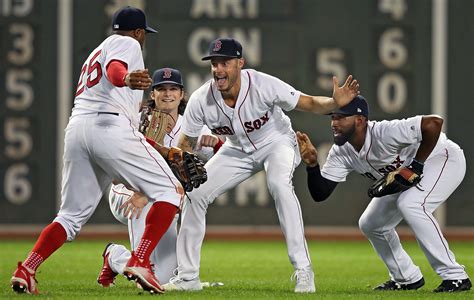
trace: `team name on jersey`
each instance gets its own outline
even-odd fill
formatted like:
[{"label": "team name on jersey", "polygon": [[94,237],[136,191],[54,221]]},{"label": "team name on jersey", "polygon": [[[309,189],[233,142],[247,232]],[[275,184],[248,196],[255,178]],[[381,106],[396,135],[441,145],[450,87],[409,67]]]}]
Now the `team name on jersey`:
[{"label": "team name on jersey", "polygon": [[269,121],[268,112],[266,112],[263,116],[255,120],[251,121],[244,122],[244,125],[246,129],[246,132],[249,133],[255,130],[258,130]]},{"label": "team name on jersey", "polygon": [[[391,164],[390,164],[377,170],[380,174],[385,175],[401,167],[401,166],[404,162],[404,160],[401,160],[399,155]],[[376,180],[376,177],[371,174],[370,172],[367,172],[363,174],[360,174],[364,176],[373,180]]]},{"label": "team name on jersey", "polygon": [[219,127],[211,129],[211,132],[217,135],[234,135],[234,132],[230,127],[226,126],[221,126],[223,127]]}]

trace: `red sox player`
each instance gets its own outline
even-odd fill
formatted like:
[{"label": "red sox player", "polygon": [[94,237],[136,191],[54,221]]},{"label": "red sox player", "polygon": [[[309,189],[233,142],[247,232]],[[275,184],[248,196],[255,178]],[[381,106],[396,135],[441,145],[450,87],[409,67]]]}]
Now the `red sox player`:
[{"label": "red sox player", "polygon": [[236,40],[228,38],[220,38],[210,43],[209,54],[202,60],[210,60],[213,78],[192,94],[185,112],[179,146],[185,149],[192,149],[196,143],[202,126],[207,125],[215,134],[224,135],[228,138],[219,151],[206,164],[209,180],[198,189],[189,194],[190,201],[185,208],[182,224],[178,238],[178,275],[165,285],[165,289],[176,290],[201,290],[199,277],[200,251],[205,232],[205,217],[208,206],[219,196],[261,170],[265,170],[270,193],[274,199],[282,230],[286,239],[289,257],[295,271],[293,276],[296,280],[295,293],[315,292],[314,275],[304,235],[304,229],[300,206],[292,185],[292,177],[295,167],[301,162],[295,134],[291,126],[290,119],[282,112],[295,109],[323,114],[348,103],[358,92],[358,83],[349,76],[342,87],[338,86],[337,79],[334,77],[334,89],[332,98],[305,95],[279,79],[251,69],[243,69],[242,45]]},{"label": "red sox player", "polygon": [[351,103],[332,113],[332,124],[335,145],[331,147],[327,160],[321,170],[317,163],[317,153],[306,135],[298,133],[303,159],[308,166],[308,183],[311,194],[316,201],[323,201],[330,195],[339,182],[345,181],[348,174],[354,171],[373,180],[380,179],[383,175],[402,167],[407,167],[414,172],[423,176],[418,186],[405,191],[381,197],[374,197],[360,218],[359,225],[388,269],[390,280],[378,286],[374,290],[413,290],[422,287],[425,282],[419,267],[415,265],[400,243],[395,227],[404,219],[412,229],[420,245],[432,267],[443,280],[434,292],[449,292],[469,290],[472,285],[463,266],[457,262],[432,213],[442,203],[446,200],[462,181],[466,170],[466,162],[462,149],[441,132],[443,120],[437,116],[417,116],[401,120],[381,121],[368,121],[368,102],[361,96],[357,96]]},{"label": "red sox player", "polygon": [[126,184],[130,189],[142,191],[153,203],[147,215],[145,229],[136,250],[128,261],[124,271],[129,279],[135,279],[143,289],[155,293],[163,293],[162,289],[150,266],[149,256],[172,222],[184,194],[183,189],[162,157],[145,139],[138,131],[138,113],[144,90],[148,88],[152,82],[144,65],[142,50],[146,34],[156,32],[153,28],[148,27],[144,12],[134,7],[125,7],[116,12],[113,18],[112,28],[114,33],[93,50],[82,67],[73,109],[65,135],[64,166],[60,209],[54,221],[43,230],[32,250],[24,262],[20,262],[11,280],[13,290],[20,293],[38,294],[35,276],[37,268],[66,241],[72,241],[83,226],[91,216],[103,194],[113,179]]},{"label": "red sox player", "polygon": [[[151,96],[152,100],[152,106],[171,115],[172,119],[177,121],[171,127],[164,138],[164,145],[171,147],[177,145],[183,119],[182,114],[186,106],[186,101],[184,97],[184,85],[181,74],[178,70],[170,68],[163,68],[154,72]],[[143,193],[131,191],[122,184],[112,186],[109,196],[109,202],[111,210],[116,219],[128,226],[131,248],[135,249],[139,246],[140,239],[146,227],[146,217],[152,205]],[[177,214],[168,230],[159,242],[149,258],[154,267],[155,275],[161,283],[167,283],[172,276],[174,271],[177,267],[176,245],[177,239],[177,223],[179,215]],[[119,244],[111,243],[106,246],[103,254],[104,262],[98,278],[98,283],[105,287],[110,286],[118,274],[122,274],[132,253],[124,246]],[[198,144],[199,148],[195,152],[206,161],[217,151],[222,144],[218,137],[214,136],[205,125],[202,129]],[[133,199],[133,202],[141,200],[145,205],[142,211],[138,210],[135,218],[133,213],[127,218],[126,202],[132,202],[133,197],[141,199]],[[130,204],[129,208],[136,209]]]}]

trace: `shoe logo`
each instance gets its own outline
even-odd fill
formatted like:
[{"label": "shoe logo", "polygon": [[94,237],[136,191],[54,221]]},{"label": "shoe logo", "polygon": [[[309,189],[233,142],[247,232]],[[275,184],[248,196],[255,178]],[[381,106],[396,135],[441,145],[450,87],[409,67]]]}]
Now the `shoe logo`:
[{"label": "shoe logo", "polygon": [[462,280],[458,280],[454,281],[451,283],[457,287],[459,287],[459,286],[462,282]]}]

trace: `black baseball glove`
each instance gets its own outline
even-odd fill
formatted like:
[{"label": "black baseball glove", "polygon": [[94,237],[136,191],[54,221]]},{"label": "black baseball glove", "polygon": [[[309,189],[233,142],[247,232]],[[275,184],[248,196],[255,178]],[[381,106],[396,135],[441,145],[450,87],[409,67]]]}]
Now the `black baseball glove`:
[{"label": "black baseball glove", "polygon": [[203,162],[194,154],[180,149],[176,147],[171,147],[168,154],[167,161],[171,169],[178,180],[179,180],[186,192],[189,192],[193,190],[193,188],[197,188],[203,183],[207,181],[207,173]]},{"label": "black baseball glove", "polygon": [[372,198],[375,197],[380,197],[405,191],[412,187],[416,186],[421,181],[422,177],[423,164],[415,160],[414,160],[410,166],[406,167],[402,167],[385,175],[385,176],[376,181],[368,190],[368,196]]}]

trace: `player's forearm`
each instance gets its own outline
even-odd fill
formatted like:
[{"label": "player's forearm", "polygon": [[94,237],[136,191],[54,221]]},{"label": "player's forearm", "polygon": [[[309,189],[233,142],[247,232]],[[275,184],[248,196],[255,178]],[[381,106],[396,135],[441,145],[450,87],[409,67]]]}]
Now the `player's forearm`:
[{"label": "player's forearm", "polygon": [[312,96],[304,94],[301,94],[300,98],[297,104],[296,109],[317,114],[326,114],[338,108],[336,103],[333,98],[329,97],[321,96]]},{"label": "player's forearm", "polygon": [[322,177],[320,170],[319,165],[312,167],[308,167],[306,168],[308,176],[307,179],[308,188],[312,197],[314,201],[319,202],[326,200],[332,193],[336,187],[338,183]]},{"label": "player's forearm", "polygon": [[192,152],[193,152],[196,147],[198,141],[198,137],[190,137],[184,134],[181,134],[180,139],[178,143],[178,148],[182,149],[183,151]]},{"label": "player's forearm", "polygon": [[427,159],[436,145],[440,135],[443,123],[444,122],[442,118],[437,116],[423,116],[421,123],[422,140],[415,156],[416,160],[422,163]]}]

